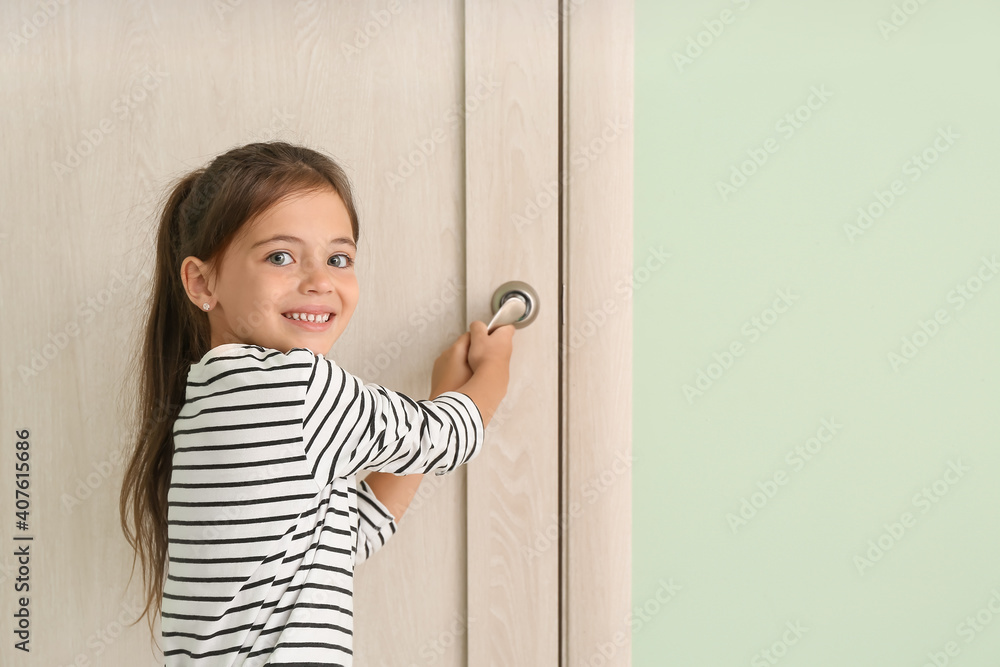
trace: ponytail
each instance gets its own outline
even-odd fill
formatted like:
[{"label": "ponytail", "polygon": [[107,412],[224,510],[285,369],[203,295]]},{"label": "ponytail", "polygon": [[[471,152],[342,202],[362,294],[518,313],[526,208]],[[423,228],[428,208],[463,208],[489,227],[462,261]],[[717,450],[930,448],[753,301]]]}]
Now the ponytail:
[{"label": "ponytail", "polygon": [[135,387],[134,396],[138,401],[139,431],[134,438],[130,459],[125,470],[119,503],[122,528],[128,542],[134,551],[129,583],[135,570],[136,556],[141,560],[145,584],[143,612],[133,624],[146,615],[152,637],[154,614],[148,612],[160,610],[166,571],[167,541],[167,493],[171,477],[173,450],[172,425],[183,403],[187,368],[202,348],[207,351],[210,337],[207,318],[199,317],[186,297],[179,271],[181,260],[179,253],[186,232],[183,206],[202,170],[181,177],[170,193],[161,216],[156,246],[155,266],[142,352],[132,363],[129,376]]}]

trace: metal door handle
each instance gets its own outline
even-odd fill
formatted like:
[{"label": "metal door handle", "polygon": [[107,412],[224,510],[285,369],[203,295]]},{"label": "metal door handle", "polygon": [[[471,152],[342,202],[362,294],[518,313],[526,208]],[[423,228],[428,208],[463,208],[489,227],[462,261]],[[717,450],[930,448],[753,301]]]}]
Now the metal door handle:
[{"label": "metal door handle", "polygon": [[500,286],[493,294],[491,305],[494,315],[487,327],[488,333],[503,325],[511,324],[517,328],[523,328],[533,321],[538,311],[538,294],[530,285],[521,281],[508,281]]}]

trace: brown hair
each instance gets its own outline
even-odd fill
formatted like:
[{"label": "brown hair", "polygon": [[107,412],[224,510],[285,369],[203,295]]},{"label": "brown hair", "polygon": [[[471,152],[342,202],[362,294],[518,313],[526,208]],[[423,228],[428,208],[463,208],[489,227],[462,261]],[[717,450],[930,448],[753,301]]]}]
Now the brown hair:
[{"label": "brown hair", "polygon": [[342,200],[350,216],[355,244],[359,238],[359,226],[351,185],[345,172],[333,159],[314,150],[284,142],[250,143],[217,156],[209,165],[189,173],[174,182],[160,216],[156,242],[156,258],[140,354],[133,360],[127,376],[134,385],[130,392],[135,405],[132,415],[140,426],[131,437],[119,502],[122,529],[133,551],[132,574],[137,556],[141,560],[145,584],[145,606],[137,621],[147,614],[151,636],[155,614],[161,611],[167,559],[167,496],[172,470],[173,424],[185,399],[186,379],[189,368],[210,350],[209,316],[189,300],[179,272],[183,259],[192,255],[215,266],[244,225],[283,199],[299,193],[332,188]]}]

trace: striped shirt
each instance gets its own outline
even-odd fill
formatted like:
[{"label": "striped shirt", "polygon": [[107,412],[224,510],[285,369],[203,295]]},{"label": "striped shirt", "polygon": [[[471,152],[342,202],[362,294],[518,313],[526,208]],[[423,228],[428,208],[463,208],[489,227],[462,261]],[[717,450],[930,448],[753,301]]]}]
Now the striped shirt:
[{"label": "striped shirt", "polygon": [[293,348],[289,352],[234,342],[213,348],[188,371],[185,402],[173,426],[173,467],[168,493],[168,570],[161,611],[162,644],[166,666],[352,665],[353,581],[355,565],[372,556],[396,531],[395,518],[356,474],[363,469],[403,474],[444,474],[473,459],[483,447],[484,429],[481,412],[468,396],[454,390],[420,401],[373,383],[366,384],[309,348]]}]

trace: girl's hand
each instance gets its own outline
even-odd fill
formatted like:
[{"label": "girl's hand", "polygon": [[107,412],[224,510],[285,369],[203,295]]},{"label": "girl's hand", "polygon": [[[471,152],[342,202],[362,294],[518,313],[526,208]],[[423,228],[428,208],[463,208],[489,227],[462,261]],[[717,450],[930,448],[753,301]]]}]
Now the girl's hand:
[{"label": "girl's hand", "polygon": [[468,358],[468,363],[473,372],[477,372],[481,363],[492,361],[499,362],[505,368],[509,368],[512,352],[512,338],[516,329],[513,325],[509,324],[498,327],[491,334],[487,332],[487,324],[480,321],[473,321],[470,325],[469,333],[471,337]]},{"label": "girl's hand", "polygon": [[473,372],[468,363],[468,355],[471,338],[470,332],[466,331],[457,338],[435,361],[432,373],[430,398],[434,398],[447,391],[453,391],[464,385],[471,379]]}]

